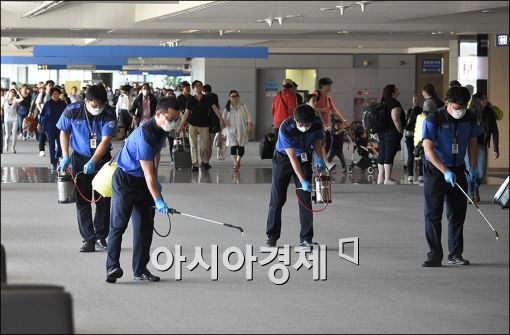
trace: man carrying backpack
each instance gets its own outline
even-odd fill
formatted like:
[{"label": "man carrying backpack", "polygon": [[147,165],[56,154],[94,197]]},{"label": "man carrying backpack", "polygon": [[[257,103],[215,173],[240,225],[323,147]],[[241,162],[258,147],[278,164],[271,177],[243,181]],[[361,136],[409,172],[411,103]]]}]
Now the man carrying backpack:
[{"label": "man carrying backpack", "polygon": [[277,93],[273,100],[272,107],[272,113],[274,120],[274,129],[275,137],[278,138],[278,133],[281,123],[290,116],[292,116],[297,105],[297,99],[296,95],[294,91],[294,82],[290,79],[285,79],[283,82],[283,90]]}]

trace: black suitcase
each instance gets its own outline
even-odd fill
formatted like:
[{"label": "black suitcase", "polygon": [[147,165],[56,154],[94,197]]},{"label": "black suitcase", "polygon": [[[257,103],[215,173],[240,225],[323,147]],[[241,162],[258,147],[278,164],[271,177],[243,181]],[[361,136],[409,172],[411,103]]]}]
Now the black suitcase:
[{"label": "black suitcase", "polygon": [[273,155],[276,145],[276,138],[274,134],[273,133],[269,133],[264,136],[261,140],[260,144],[259,145],[259,154],[261,159],[272,159]]},{"label": "black suitcase", "polygon": [[191,158],[190,146],[189,142],[189,138],[183,134],[179,137],[175,137],[173,149],[174,165],[176,169],[187,169],[191,168],[192,163]]},{"label": "black suitcase", "polygon": [[493,203],[498,204],[502,209],[507,208],[509,208],[509,183],[510,177],[507,177],[496,193],[493,200]]}]

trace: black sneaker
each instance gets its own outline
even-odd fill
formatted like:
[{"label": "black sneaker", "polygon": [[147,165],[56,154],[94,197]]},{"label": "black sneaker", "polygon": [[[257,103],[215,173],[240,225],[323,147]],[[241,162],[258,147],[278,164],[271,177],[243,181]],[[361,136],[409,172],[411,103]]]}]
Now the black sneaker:
[{"label": "black sneaker", "polygon": [[122,277],[123,275],[123,270],[119,267],[115,268],[114,268],[108,271],[107,270],[107,275],[106,282],[111,283],[115,283],[117,279]]},{"label": "black sneaker", "polygon": [[442,265],[441,261],[440,259],[430,258],[430,257],[425,261],[423,262],[422,266],[425,267],[441,267]]},{"label": "black sneaker", "polygon": [[91,241],[87,241],[83,242],[81,249],[80,247],[80,252],[94,252],[95,250],[95,243],[92,239]]},{"label": "black sneaker", "polygon": [[467,260],[463,259],[463,257],[461,256],[452,256],[454,257],[449,257],[447,263],[450,265],[468,265],[471,263]]},{"label": "black sneaker", "polygon": [[154,282],[160,281],[160,277],[153,275],[149,272],[146,268],[140,276],[135,276],[134,275],[133,280],[145,281]]},{"label": "black sneaker", "polygon": [[95,245],[96,250],[98,250],[102,251],[107,250],[107,243],[105,239],[101,238],[96,240]]},{"label": "black sneaker", "polygon": [[211,167],[212,166],[208,163],[201,163],[201,167],[205,169],[205,170],[209,170]]},{"label": "black sneaker", "polygon": [[276,240],[269,238],[266,243],[266,247],[276,247]]},{"label": "black sneaker", "polygon": [[193,172],[198,172],[199,170],[200,169],[196,166],[193,166],[189,169]]}]

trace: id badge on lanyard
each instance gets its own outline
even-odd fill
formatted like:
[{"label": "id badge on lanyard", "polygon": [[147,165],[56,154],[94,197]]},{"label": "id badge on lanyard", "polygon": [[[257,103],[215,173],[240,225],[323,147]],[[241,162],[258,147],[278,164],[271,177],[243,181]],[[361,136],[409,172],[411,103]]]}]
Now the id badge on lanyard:
[{"label": "id badge on lanyard", "polygon": [[91,149],[95,149],[97,148],[97,144],[96,137],[95,135],[91,135],[90,140],[90,147]]},{"label": "id badge on lanyard", "polygon": [[452,154],[458,154],[459,152],[458,144],[456,143],[452,143]]},{"label": "id badge on lanyard", "polygon": [[304,162],[308,162],[307,154],[302,152],[300,155],[301,157],[301,161]]}]

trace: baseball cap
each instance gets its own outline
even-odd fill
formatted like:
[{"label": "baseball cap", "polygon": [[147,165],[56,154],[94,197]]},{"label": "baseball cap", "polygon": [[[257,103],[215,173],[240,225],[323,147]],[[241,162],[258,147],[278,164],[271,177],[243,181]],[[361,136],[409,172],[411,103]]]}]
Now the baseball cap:
[{"label": "baseball cap", "polygon": [[294,86],[294,82],[290,79],[289,80],[288,78],[283,81],[283,87],[288,88],[292,88]]}]

